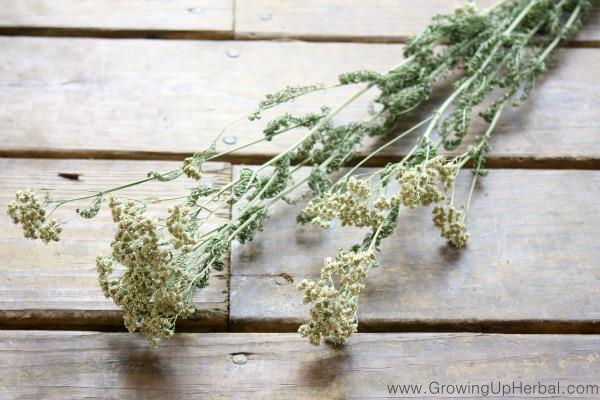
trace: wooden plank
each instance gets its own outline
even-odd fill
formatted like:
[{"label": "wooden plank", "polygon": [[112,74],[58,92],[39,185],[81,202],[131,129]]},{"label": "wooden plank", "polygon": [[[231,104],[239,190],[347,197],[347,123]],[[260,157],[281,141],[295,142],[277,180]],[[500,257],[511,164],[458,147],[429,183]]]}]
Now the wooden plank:
[{"label": "wooden plank", "polygon": [[140,37],[199,38],[231,38],[233,34],[233,0],[178,0],[165,2],[160,0],[106,0],[102,1],[88,0],[26,0],[20,1],[0,0],[0,34],[64,36]]},{"label": "wooden plank", "polygon": [[[457,6],[464,4],[466,0],[431,0],[421,1],[417,4],[409,0],[308,0],[300,2],[292,0],[248,0],[236,2],[235,34],[238,39],[258,39],[291,38],[307,40],[326,41],[404,42],[411,36],[419,32],[430,23],[432,17],[437,14],[451,12]],[[600,11],[597,7],[590,14],[587,24],[574,41],[586,45],[597,46],[600,39]],[[494,0],[484,0],[476,2],[482,9],[494,4]]]},{"label": "wooden plank", "polygon": [[[264,93],[273,92],[289,84],[334,82],[341,71],[370,68],[382,71],[398,62],[402,49],[401,45],[334,43],[304,43],[151,41],[86,39],[0,38],[3,62],[0,68],[0,129],[3,133],[0,151],[2,156],[163,158],[176,160],[198,149],[204,149],[226,124],[254,109]],[[535,95],[522,108],[507,110],[501,121],[489,163],[497,166],[600,167],[600,121],[598,117],[596,88],[600,83],[600,52],[589,49],[567,49],[557,56],[560,61],[536,87]],[[297,140],[297,132],[248,148],[228,157],[226,161],[255,162],[275,154]],[[323,104],[336,105],[357,89],[343,88],[300,99],[281,111],[308,112]],[[244,144],[261,137],[262,120],[258,125],[245,121],[227,133],[237,138],[237,144]],[[340,115],[339,122],[366,117],[369,95]],[[380,164],[396,158],[406,150],[406,144],[391,148],[376,161]],[[218,141],[218,150],[228,150],[235,146]]]},{"label": "wooden plank", "polygon": [[[446,397],[440,390],[443,385],[488,385],[492,382],[496,391],[499,383],[524,388],[510,393],[517,398],[528,397],[524,385],[559,385],[556,397],[565,398],[570,391],[581,390],[582,397],[591,398],[598,395],[597,377],[600,372],[600,337],[596,335],[493,335],[464,333],[454,334],[358,334],[344,347],[313,347],[296,334],[181,334],[161,344],[159,350],[150,350],[140,337],[121,333],[4,331],[0,335],[0,394],[5,398],[38,398],[51,399],[99,397],[124,399],[146,397],[174,398],[314,399],[374,399],[403,397],[389,392],[388,385],[421,385],[421,395],[411,394],[405,397],[434,398]],[[477,391],[448,397],[479,397]]]},{"label": "wooden plank", "polygon": [[[600,251],[595,240],[600,234],[600,171],[519,170],[493,170],[480,183],[474,192],[468,225],[472,235],[466,248],[460,252],[446,244],[432,224],[430,210],[402,210],[398,228],[392,237],[385,240],[377,257],[382,267],[370,272],[359,312],[359,331],[461,331],[585,333],[600,332],[600,271],[598,262]],[[233,247],[231,261],[230,328],[235,331],[292,331],[308,318],[308,307],[302,304],[302,297],[295,285],[304,278],[313,279],[318,276],[324,258],[361,240],[364,233],[352,228],[335,227],[328,230],[295,224],[295,217],[300,207],[283,206],[272,211],[270,219],[253,243]],[[466,170],[460,178],[457,194],[465,197],[472,174]]]},{"label": "wooden plank", "polygon": [[[178,164],[172,162],[57,160],[0,159],[0,172],[3,178],[0,184],[0,294],[0,327],[93,327],[97,329],[123,329],[122,314],[113,302],[104,298],[98,285],[95,261],[97,255],[110,253],[110,245],[114,232],[114,225],[106,206],[94,220],[87,221],[75,216],[73,208],[53,214],[70,221],[64,228],[61,241],[45,246],[22,237],[21,228],[12,224],[5,211],[7,202],[13,198],[16,190],[26,188],[54,187],[61,191],[111,187],[145,177],[148,171],[166,171],[174,169]],[[213,274],[208,288],[196,292],[195,301],[199,311],[192,319],[184,323],[183,327],[222,330],[226,328],[228,303],[227,283],[228,269],[222,272]],[[194,181],[186,179],[165,183],[149,183],[135,188],[135,195],[145,198],[152,196],[174,197],[195,186]],[[230,179],[230,166],[223,163],[209,163],[207,167],[206,182],[223,183]],[[60,177],[58,173],[79,174],[76,180]],[[222,222],[229,215],[221,213],[211,224]],[[124,193],[131,195],[130,189]]]}]

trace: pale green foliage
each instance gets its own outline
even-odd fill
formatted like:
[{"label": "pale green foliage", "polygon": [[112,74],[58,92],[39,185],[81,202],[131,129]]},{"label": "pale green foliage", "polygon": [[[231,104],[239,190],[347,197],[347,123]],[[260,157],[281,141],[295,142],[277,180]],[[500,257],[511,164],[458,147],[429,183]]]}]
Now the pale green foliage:
[{"label": "pale green foliage", "polygon": [[84,218],[90,219],[96,216],[100,210],[103,198],[102,195],[97,195],[92,201],[89,206],[84,209],[76,209],[77,214]]}]

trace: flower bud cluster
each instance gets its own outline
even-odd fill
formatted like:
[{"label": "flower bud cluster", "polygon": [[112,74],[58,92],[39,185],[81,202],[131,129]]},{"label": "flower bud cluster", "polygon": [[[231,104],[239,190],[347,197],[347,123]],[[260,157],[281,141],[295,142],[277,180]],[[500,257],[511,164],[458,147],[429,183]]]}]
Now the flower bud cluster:
[{"label": "flower bud cluster", "polygon": [[[395,225],[385,229],[380,228],[392,214],[396,220],[398,206],[403,205],[410,208],[429,205],[446,199],[444,192],[452,187],[458,170],[457,162],[447,161],[444,156],[437,156],[403,170],[396,175],[399,185],[398,192],[388,198],[381,189],[373,190],[369,184],[369,179],[362,180],[351,177],[345,184],[345,191],[328,191],[309,202],[303,213],[303,218],[326,228],[333,219],[339,219],[343,225],[352,225],[358,227],[370,227],[374,233],[369,236],[371,242],[378,243],[377,235],[388,236]],[[357,322],[358,297],[364,290],[368,270],[376,265],[372,251],[350,252],[343,251],[334,259],[326,259],[319,279],[314,281],[303,280],[298,287],[304,294],[304,302],[313,304],[310,312],[311,320],[300,327],[299,332],[313,344],[318,345],[323,338],[335,343],[344,343],[357,329]],[[435,220],[443,230],[443,236],[458,246],[463,246],[468,236],[460,219],[461,215],[454,210],[446,212],[446,208],[435,207],[445,211]]]},{"label": "flower bud cluster", "polygon": [[185,175],[191,178],[199,181],[202,177],[201,164],[196,161],[198,160],[194,157],[189,157],[184,160],[182,170]]},{"label": "flower bud cluster", "polygon": [[346,186],[348,191],[353,194],[358,198],[362,200],[366,200],[369,196],[371,191],[369,185],[365,182],[361,180],[351,177],[348,181]]},{"label": "flower bud cluster", "polygon": [[477,14],[478,10],[476,4],[474,4],[469,2],[462,5],[454,7],[454,13],[457,14]]},{"label": "flower bud cluster", "polygon": [[437,206],[433,208],[433,223],[440,231],[441,236],[449,241],[458,248],[464,247],[470,235],[466,230],[463,217],[463,212],[455,209],[452,205],[447,205],[445,206]]},{"label": "flower bud cluster", "polygon": [[[112,243],[112,255],[108,257],[98,257],[96,264],[99,275],[100,285],[105,295],[122,307],[126,326],[130,332],[139,330],[148,340],[151,346],[156,346],[159,341],[173,335],[176,318],[185,318],[191,315],[195,310],[192,300],[193,279],[180,261],[185,256],[168,241],[163,240],[155,222],[144,216],[144,206],[132,201],[122,201],[112,197],[109,202],[114,221],[117,225],[117,232]],[[123,272],[115,273],[117,264],[125,268]]]},{"label": "flower bud cluster", "polygon": [[172,237],[171,242],[175,249],[180,249],[183,251],[189,251],[192,245],[196,244],[196,241],[193,237],[193,235],[188,227],[190,220],[189,215],[190,209],[180,204],[176,204],[168,209],[169,216],[166,220],[166,225],[168,230]]},{"label": "flower bud cluster", "polygon": [[47,220],[45,207],[50,201],[48,197],[44,199],[40,199],[34,191],[28,189],[23,191],[17,191],[15,200],[9,202],[7,212],[13,223],[22,225],[24,237],[32,239],[40,239],[45,243],[52,241],[59,241],[59,237],[62,230],[61,223],[55,219]]},{"label": "flower bud cluster", "polygon": [[[396,177],[399,183],[399,191],[389,198],[382,194],[372,191],[367,181],[350,177],[345,185],[346,192],[336,191],[328,191],[310,201],[303,211],[302,217],[321,227],[328,227],[333,219],[339,219],[343,225],[349,225],[357,227],[369,227],[375,230],[384,221],[386,213],[393,206],[403,205],[412,209],[422,206],[427,206],[445,199],[444,191],[452,187],[457,171],[457,164],[453,162],[448,162],[444,156],[438,156],[422,163],[400,171]],[[377,195],[376,200],[372,199]]]},{"label": "flower bud cluster", "polygon": [[414,209],[420,206],[426,206],[444,200],[445,196],[442,190],[438,187],[438,183],[442,185],[445,191],[453,185],[457,170],[456,164],[446,161],[444,156],[436,156],[436,157],[407,169],[401,170],[396,177],[400,185],[399,194],[399,203],[409,208]]},{"label": "flower bud cluster", "polygon": [[344,226],[347,225],[358,227],[370,227],[374,229],[382,223],[385,218],[384,208],[381,208],[382,202],[378,201],[376,206],[372,206],[368,203],[371,190],[367,183],[361,180],[351,177],[346,184],[347,191],[343,193],[337,192],[326,192],[322,195],[310,201],[303,212],[313,223],[322,227],[328,227],[333,219],[339,219]]},{"label": "flower bud cluster", "polygon": [[[311,320],[300,327],[298,331],[304,337],[308,338],[313,345],[319,345],[322,338],[336,344],[343,344],[350,336],[357,331],[357,320],[358,298],[365,288],[364,281],[370,268],[376,266],[375,258],[372,251],[351,252],[342,250],[335,259],[329,258],[325,259],[324,265],[319,280],[302,280],[297,288],[304,292],[304,304],[313,303],[310,312]],[[338,281],[339,288],[334,284]]]}]

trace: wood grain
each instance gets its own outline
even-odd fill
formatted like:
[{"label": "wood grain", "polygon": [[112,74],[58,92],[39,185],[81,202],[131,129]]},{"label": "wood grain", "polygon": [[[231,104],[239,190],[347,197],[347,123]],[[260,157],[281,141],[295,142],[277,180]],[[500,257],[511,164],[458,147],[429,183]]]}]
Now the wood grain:
[{"label": "wood grain", "polygon": [[[236,17],[235,32],[236,38],[253,39],[293,38],[307,40],[328,41],[403,42],[411,36],[419,32],[430,23],[432,17],[437,14],[451,12],[457,6],[464,4],[465,0],[429,0],[416,2],[408,0],[307,0],[303,1],[285,0],[247,0],[236,2]],[[574,41],[586,45],[597,46],[600,39],[600,10],[596,7],[590,14],[585,26]],[[497,2],[492,0],[477,1],[481,10]]]},{"label": "wood grain", "polygon": [[233,34],[233,0],[178,0],[172,1],[150,0],[22,0],[18,1],[0,0],[0,34],[64,36],[146,37],[191,38],[231,38]]},{"label": "wood grain", "polygon": [[[179,334],[153,351],[139,336],[119,333],[2,331],[0,335],[0,393],[3,398],[34,398],[55,399],[100,397],[108,399],[159,398],[262,399],[373,399],[402,397],[389,393],[388,386],[402,384],[422,385],[423,393],[418,398],[441,398],[434,382],[440,385],[488,385],[492,382],[512,385],[559,384],[562,391],[556,398],[566,396],[568,385],[590,385],[587,399],[598,395],[597,377],[600,372],[600,336],[556,335],[417,334],[358,334],[344,347],[313,347],[296,334]],[[234,364],[233,357],[245,359],[245,364]],[[514,392],[517,398],[526,397],[524,393]]]},{"label": "wood grain", "polygon": [[[447,245],[432,225],[430,210],[401,211],[398,228],[392,237],[385,240],[377,257],[382,266],[370,273],[359,311],[359,331],[462,331],[583,333],[600,332],[600,270],[598,266],[600,251],[595,239],[600,235],[600,171],[517,170],[493,170],[476,187],[467,224],[472,235],[466,248],[461,252]],[[294,218],[300,207],[281,206],[272,211],[263,231],[250,244],[233,247],[231,261],[230,328],[235,331],[292,331],[308,318],[308,307],[304,305],[295,285],[305,278],[317,278],[324,258],[361,240],[365,231],[337,226],[328,230],[295,224]],[[457,193],[458,199],[465,198],[471,175],[468,170],[461,175]]]},{"label": "wood grain", "polygon": [[[94,259],[101,254],[109,254],[114,228],[106,206],[96,218],[90,221],[77,217],[74,211],[82,203],[53,214],[70,222],[64,227],[61,241],[45,246],[22,237],[21,228],[12,224],[5,212],[7,202],[13,198],[16,189],[50,187],[58,189],[57,196],[69,190],[104,189],[145,177],[148,171],[166,171],[174,169],[178,164],[171,162],[57,160],[0,159],[0,174],[4,177],[0,183],[0,283],[0,328],[29,327],[61,328],[73,326],[100,329],[123,329],[122,314],[112,301],[105,299],[98,285]],[[197,314],[182,326],[196,329],[224,329],[227,325],[228,296],[227,289],[228,270],[211,275],[210,287],[197,292],[194,300],[198,308]],[[194,182],[186,178],[166,183],[148,183],[122,193],[143,198],[159,196],[163,198],[185,194],[187,189],[195,186]],[[206,182],[223,183],[230,179],[230,165],[210,162],[207,166]],[[222,213],[209,224],[217,224],[230,216]],[[157,213],[158,209],[150,208],[148,212]],[[78,195],[71,192],[69,198]]]},{"label": "wood grain", "polygon": [[[198,149],[205,149],[227,123],[252,110],[263,95],[291,84],[334,82],[338,73],[348,70],[371,68],[382,71],[398,62],[402,49],[400,45],[381,44],[151,41],[87,39],[0,38],[3,62],[0,66],[0,129],[3,133],[0,155],[35,157],[77,157],[178,159]],[[596,88],[600,83],[600,52],[589,49],[568,49],[558,53],[556,66],[537,84],[534,96],[520,108],[507,110],[500,123],[490,156],[490,165],[506,167],[522,166],[583,168],[600,166],[600,121],[598,117]],[[225,161],[258,162],[275,154],[297,140],[299,133],[280,136],[271,142],[261,143],[228,156]],[[336,105],[357,89],[343,88],[300,99],[280,111],[308,112],[323,104]],[[236,137],[238,146],[259,138],[266,118],[257,124],[242,122],[226,133]],[[353,105],[336,120],[342,122],[366,117],[367,103],[374,93]],[[382,154],[376,162],[380,164],[399,157],[408,148],[408,141]],[[218,150],[229,150],[235,146],[218,141]],[[424,114],[406,120],[406,127]],[[482,129],[480,124],[473,129],[477,134]]]}]

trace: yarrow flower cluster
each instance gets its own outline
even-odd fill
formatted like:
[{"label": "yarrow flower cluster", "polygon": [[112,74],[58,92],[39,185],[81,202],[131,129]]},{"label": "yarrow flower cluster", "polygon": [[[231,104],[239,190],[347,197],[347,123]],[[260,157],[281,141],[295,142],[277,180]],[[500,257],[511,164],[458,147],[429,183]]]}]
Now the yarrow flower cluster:
[{"label": "yarrow flower cluster", "polygon": [[185,175],[191,178],[199,181],[202,177],[201,165],[195,157],[189,157],[184,160],[182,170]]},{"label": "yarrow flower cluster", "polygon": [[41,239],[44,243],[48,243],[52,241],[59,241],[59,237],[62,230],[61,223],[55,219],[47,219],[46,207],[52,202],[48,195],[41,199],[33,190],[24,190],[16,192],[16,198],[8,203],[8,208],[7,212],[13,223],[22,225],[24,237],[32,239]]},{"label": "yarrow flower cluster", "polygon": [[459,15],[462,14],[469,14],[473,15],[477,13],[478,10],[476,5],[470,2],[459,6],[454,7],[454,13]]},{"label": "yarrow flower cluster", "polygon": [[[183,163],[182,170],[183,174],[195,180],[200,180],[202,177],[202,164],[211,159],[218,154],[214,150],[214,142],[208,150],[195,153],[193,156],[185,158]],[[176,174],[175,177],[179,175]]]},{"label": "yarrow flower cluster", "polygon": [[[419,162],[407,163],[408,159],[374,174],[362,174],[360,179],[353,176],[339,180],[344,183],[332,188],[310,202],[302,212],[300,220],[328,228],[333,219],[339,219],[343,225],[372,228],[361,245],[355,245],[351,251],[341,251],[335,259],[326,259],[319,279],[314,281],[303,280],[298,287],[304,294],[304,302],[313,304],[310,312],[311,320],[299,328],[299,333],[317,346],[323,337],[333,343],[344,343],[357,329],[358,324],[357,315],[359,296],[364,290],[367,273],[376,263],[372,249],[382,238],[390,235],[395,227],[399,205],[414,209],[446,200],[445,192],[453,187],[460,165],[461,156],[454,158],[439,155],[429,159],[425,158]],[[463,246],[468,236],[462,224],[462,231],[458,232],[460,213],[448,214],[440,227],[443,236],[458,245]],[[386,195],[390,185],[389,174],[395,176],[396,192],[390,196]],[[445,210],[449,207],[438,207]]]},{"label": "yarrow flower cluster", "polygon": [[[336,258],[326,258],[319,280],[302,280],[297,288],[304,292],[304,304],[313,303],[310,312],[312,320],[302,325],[299,329],[299,333],[304,337],[308,338],[312,344],[319,345],[322,338],[334,344],[343,344],[357,329],[358,298],[365,288],[364,281],[369,270],[376,266],[375,257],[373,251],[368,250],[357,252],[341,251]],[[339,282],[336,288],[335,281]]]},{"label": "yarrow flower cluster", "polygon": [[340,189],[336,188],[328,191],[310,201],[303,211],[301,219],[323,227],[329,227],[332,220],[339,219],[342,224],[358,227],[369,227],[375,230],[382,223],[391,207],[402,205],[411,209],[436,203],[446,199],[444,192],[452,187],[458,171],[458,165],[454,159],[448,161],[446,157],[440,155],[413,166],[405,167],[399,167],[399,171],[396,175],[398,186],[396,193],[391,196],[386,196],[381,185],[374,193],[370,186],[372,176],[362,179],[351,176]]},{"label": "yarrow flower cluster", "polygon": [[386,208],[381,208],[381,201],[377,202],[372,208],[368,203],[368,199],[370,192],[369,186],[363,182],[354,178],[350,178],[346,187],[347,191],[343,193],[326,192],[321,196],[312,200],[303,211],[303,216],[308,219],[314,224],[324,227],[328,227],[333,219],[339,219],[343,225],[349,225],[357,227],[370,227],[375,228],[384,220],[385,216],[383,212]]},{"label": "yarrow flower cluster", "polygon": [[453,206],[449,205],[437,206],[433,208],[433,222],[434,226],[440,229],[440,233],[442,237],[450,241],[455,246],[458,248],[464,247],[470,235],[467,231],[464,223],[463,212],[454,208]]},{"label": "yarrow flower cluster", "polygon": [[183,251],[187,251],[191,250],[191,245],[197,244],[195,239],[194,239],[189,227],[190,221],[190,208],[180,204],[176,204],[168,209],[169,215],[165,222],[168,230],[172,237],[171,241],[175,249],[180,249]]},{"label": "yarrow flower cluster", "polygon": [[453,162],[447,162],[445,157],[440,155],[412,167],[405,168],[401,168],[396,177],[399,184],[398,197],[396,201],[409,208],[414,209],[420,206],[427,206],[433,203],[439,202],[445,199],[445,195],[439,187],[440,182],[443,186],[443,191],[451,188],[457,173],[457,164]]},{"label": "yarrow flower cluster", "polygon": [[[180,259],[185,255],[160,235],[156,222],[144,216],[144,205],[131,201],[124,201],[111,197],[109,203],[114,221],[118,226],[113,243],[111,256],[99,256],[96,262],[101,287],[105,296],[110,298],[123,309],[125,325],[130,332],[139,331],[147,338],[151,346],[156,346],[159,341],[173,335],[175,321],[179,318],[185,318],[193,314],[195,310],[192,300],[192,293],[194,278],[183,266]],[[119,265],[125,271],[117,271]],[[181,239],[176,237],[176,243],[180,243]],[[172,221],[173,227],[178,225]]]}]

